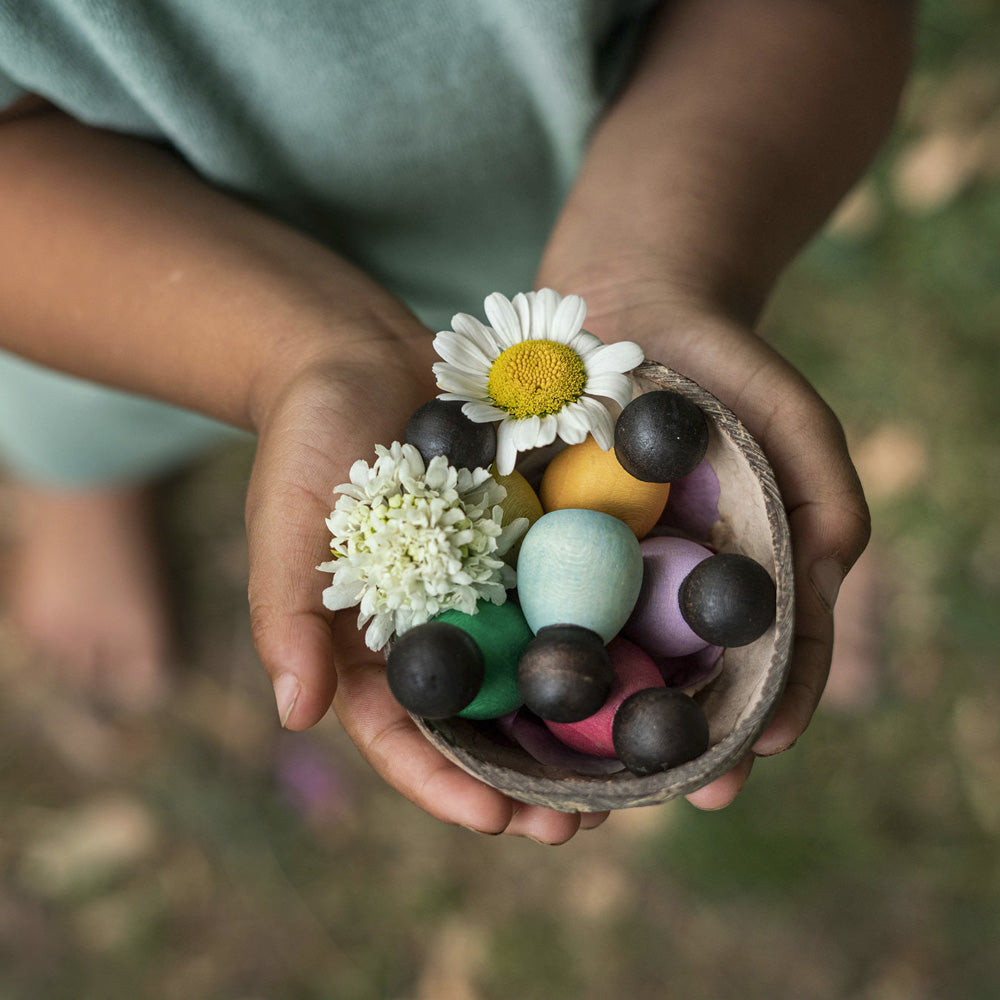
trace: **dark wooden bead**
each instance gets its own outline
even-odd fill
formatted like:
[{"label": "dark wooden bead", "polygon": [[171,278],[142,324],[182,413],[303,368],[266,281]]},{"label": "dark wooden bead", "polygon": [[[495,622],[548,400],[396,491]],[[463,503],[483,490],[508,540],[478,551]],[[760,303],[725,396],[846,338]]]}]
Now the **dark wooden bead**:
[{"label": "dark wooden bead", "polygon": [[476,423],[463,414],[463,401],[434,399],[417,409],[407,423],[404,440],[418,449],[427,464],[437,455],[445,455],[450,465],[459,468],[489,468],[495,459],[496,449],[496,431],[493,423]]},{"label": "dark wooden bead", "polygon": [[696,634],[710,644],[728,647],[745,646],[761,636],[776,618],[776,587],[768,572],[752,558],[736,553],[723,553],[712,556],[695,566],[682,583],[679,592],[679,603],[683,618]]},{"label": "dark wooden bead", "polygon": [[616,754],[629,771],[639,776],[654,774],[693,760],[709,748],[709,728],[704,712],[695,700],[678,689],[655,687],[636,692],[624,701],[615,715],[612,726],[612,738]]},{"label": "dark wooden bead", "polygon": [[518,670],[518,686],[526,706],[542,719],[558,723],[574,723],[590,717],[604,705],[612,686],[614,674],[609,655],[600,636],[589,629],[569,624],[548,626],[540,629],[521,655]]},{"label": "dark wooden bead", "polygon": [[427,719],[444,719],[455,715],[472,702],[482,686],[485,674],[484,659],[477,643],[466,631],[452,624],[431,621],[409,630],[393,642],[386,664],[387,679],[393,696],[409,712]]},{"label": "dark wooden bead", "polygon": [[706,417],[698,405],[680,394],[669,390],[659,390],[645,393],[632,400],[622,411],[616,422],[614,437],[615,454],[622,467],[635,478],[646,482],[669,483],[687,476],[704,458],[708,445],[709,435]]}]

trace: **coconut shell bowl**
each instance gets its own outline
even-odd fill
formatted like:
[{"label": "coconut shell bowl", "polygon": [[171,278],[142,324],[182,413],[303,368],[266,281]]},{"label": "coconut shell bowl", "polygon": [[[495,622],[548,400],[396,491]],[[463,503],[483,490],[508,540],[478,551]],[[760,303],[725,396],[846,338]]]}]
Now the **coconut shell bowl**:
[{"label": "coconut shell bowl", "polygon": [[718,478],[718,514],[703,540],[715,551],[740,553],[762,564],[776,584],[776,614],[773,622],[764,634],[748,644],[724,649],[721,671],[694,695],[708,719],[708,750],[690,761],[656,773],[641,776],[624,769],[609,773],[583,773],[560,764],[540,763],[494,723],[455,718],[434,721],[413,717],[423,734],[444,756],[475,777],[515,799],[564,811],[592,812],[657,804],[695,791],[731,769],[763,732],[782,694],[789,667],[793,633],[793,571],[788,523],[772,470],[759,445],[730,410],[693,381],[659,363],[646,361],[632,372],[636,395],[659,389],[673,390],[697,404],[708,419],[709,439],[705,460]]}]

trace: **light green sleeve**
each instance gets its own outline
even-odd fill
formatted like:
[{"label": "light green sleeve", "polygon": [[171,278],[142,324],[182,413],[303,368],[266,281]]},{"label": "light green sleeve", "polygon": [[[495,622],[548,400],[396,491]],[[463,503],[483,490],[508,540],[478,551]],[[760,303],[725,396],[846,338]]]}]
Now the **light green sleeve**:
[{"label": "light green sleeve", "polygon": [[6,108],[28,93],[23,88],[12,80],[0,68],[0,109]]}]

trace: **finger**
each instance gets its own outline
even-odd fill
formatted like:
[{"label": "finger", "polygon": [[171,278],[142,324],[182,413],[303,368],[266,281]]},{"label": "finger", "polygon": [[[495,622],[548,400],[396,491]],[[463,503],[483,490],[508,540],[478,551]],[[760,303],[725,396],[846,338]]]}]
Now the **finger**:
[{"label": "finger", "polygon": [[607,811],[593,813],[581,813],[580,830],[586,830],[595,829],[606,821],[611,813]]},{"label": "finger", "polygon": [[250,570],[248,588],[251,630],[258,655],[273,684],[280,724],[299,731],[315,724],[328,710],[337,687],[329,613],[322,606],[322,578],[314,568],[324,557],[324,503],[304,489],[267,474],[271,466],[266,453],[258,457],[248,494],[247,525]]},{"label": "finger", "polygon": [[[795,632],[787,686],[772,720],[752,749],[759,755],[772,755],[791,747],[807,727],[820,700],[829,672],[833,646],[833,611],[841,583],[867,544],[870,532],[869,515],[858,478],[850,459],[840,422],[818,397],[804,396],[785,413],[779,405],[762,433],[762,447],[773,456],[776,476],[786,504],[791,535],[796,583],[795,604]],[[775,427],[791,427],[804,419],[809,429],[798,442],[786,431],[778,433]]]},{"label": "finger", "polygon": [[791,747],[805,730],[820,700],[829,674],[834,639],[833,606],[845,570],[839,553],[828,556],[821,555],[852,536],[852,524],[838,525],[838,521],[845,516],[840,507],[828,512],[821,504],[806,504],[792,511],[789,516],[795,559],[794,571],[799,582],[795,597],[795,629],[790,669],[784,692],[772,719],[752,748],[760,757],[773,755]]},{"label": "finger", "polygon": [[687,800],[697,808],[707,811],[716,811],[730,805],[746,783],[754,763],[754,755],[748,754],[731,770],[705,786],[686,796]]},{"label": "finger", "polygon": [[541,844],[556,845],[567,842],[581,827],[581,816],[577,813],[562,813],[539,805],[518,804],[510,822],[504,832],[513,836],[525,837]]},{"label": "finger", "polygon": [[369,651],[344,630],[335,628],[338,638],[338,670],[340,681],[333,708],[351,739],[378,774],[412,802],[436,818],[483,833],[498,834],[505,830],[513,816],[514,804],[503,794],[481,782],[444,758],[426,739],[388,689],[382,657]]},{"label": "finger", "polygon": [[[334,632],[338,639],[338,673],[341,680],[333,706],[349,736],[379,775],[416,805],[438,819],[487,834],[506,833],[553,845],[567,842],[581,826],[583,816],[513,801],[444,758],[427,740],[389,691],[382,659],[357,643],[356,635],[335,624]],[[588,825],[598,825],[608,814],[587,814]]]},{"label": "finger", "polygon": [[[329,558],[329,534],[325,521],[335,500],[333,488],[348,479],[348,469],[357,458],[373,455],[375,441],[391,441],[405,422],[395,409],[380,403],[378,379],[386,378],[387,369],[343,364],[335,373],[323,372],[291,388],[261,432],[247,499],[246,519],[250,562],[249,595],[252,630],[257,651],[274,685],[279,718],[290,729],[304,729],[316,723],[329,708],[337,686],[329,613],[322,605],[322,592],[329,579],[317,571],[318,564]],[[399,392],[393,402],[406,407],[410,399],[406,392]]]},{"label": "finger", "polygon": [[753,748],[760,755],[774,754],[792,745],[808,724],[823,691],[829,670],[833,639],[832,611],[842,579],[866,546],[870,531],[869,514],[839,421],[806,380],[764,342],[735,327],[720,325],[714,335],[697,338],[704,349],[698,363],[705,364],[707,354],[717,365],[699,380],[739,415],[769,458],[788,513],[796,581],[794,642],[786,690],[772,721]]}]

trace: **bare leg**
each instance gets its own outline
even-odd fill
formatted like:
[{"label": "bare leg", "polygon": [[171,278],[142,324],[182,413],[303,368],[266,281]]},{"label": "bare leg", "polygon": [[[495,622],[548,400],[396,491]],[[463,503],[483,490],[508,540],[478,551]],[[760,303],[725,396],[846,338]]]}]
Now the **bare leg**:
[{"label": "bare leg", "polygon": [[12,618],[41,664],[50,664],[59,680],[92,697],[129,711],[148,710],[160,701],[166,690],[166,666],[169,630],[164,587],[154,544],[148,491],[138,488],[83,491],[62,491],[19,486],[14,489],[18,528],[6,597]]}]

